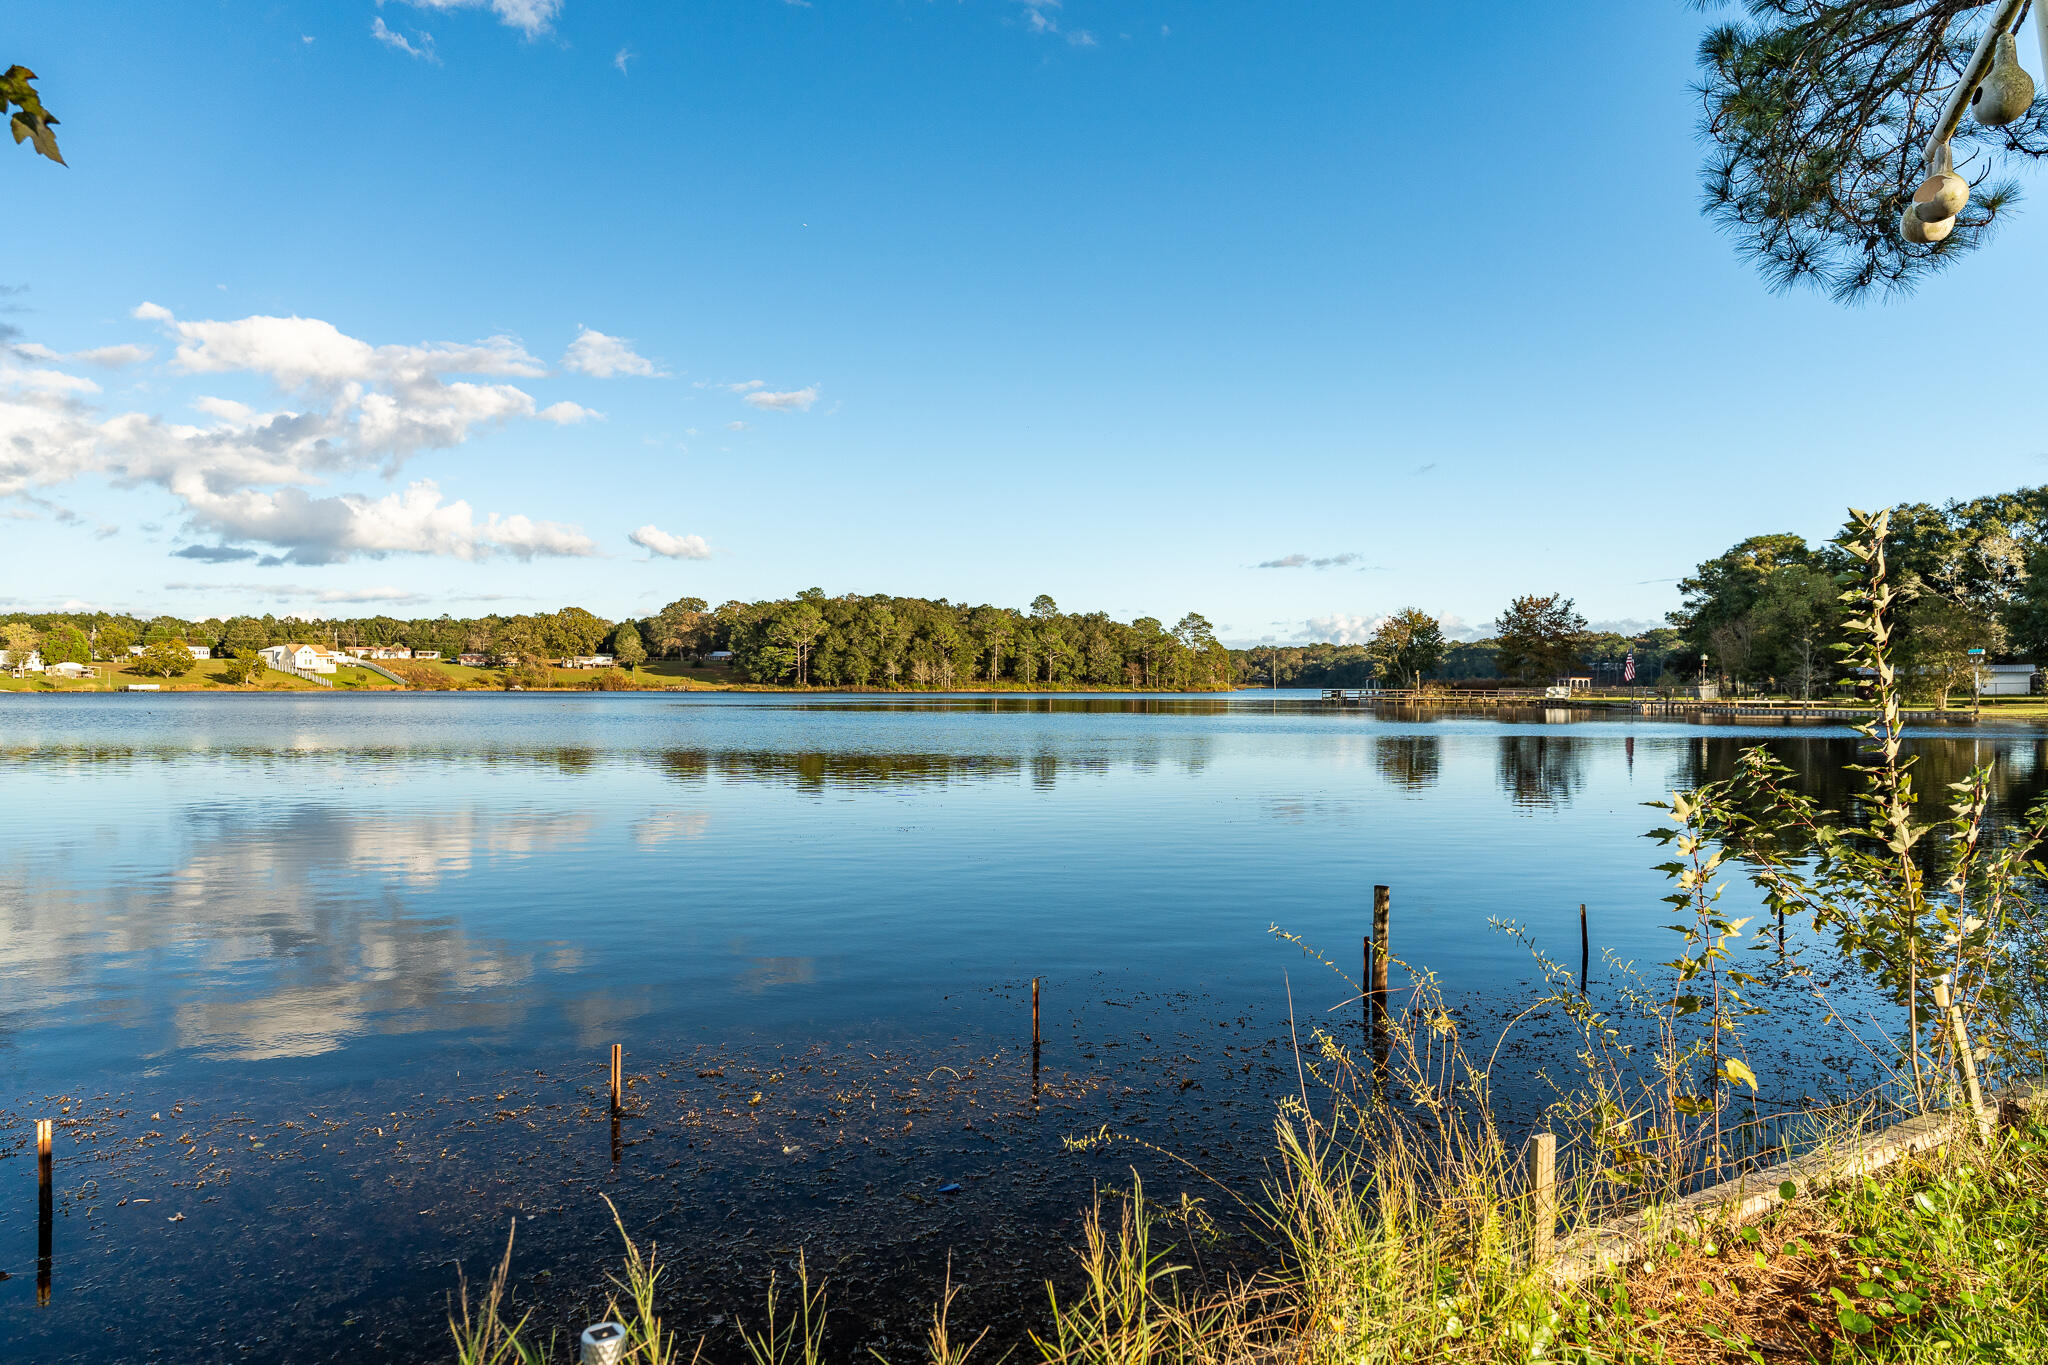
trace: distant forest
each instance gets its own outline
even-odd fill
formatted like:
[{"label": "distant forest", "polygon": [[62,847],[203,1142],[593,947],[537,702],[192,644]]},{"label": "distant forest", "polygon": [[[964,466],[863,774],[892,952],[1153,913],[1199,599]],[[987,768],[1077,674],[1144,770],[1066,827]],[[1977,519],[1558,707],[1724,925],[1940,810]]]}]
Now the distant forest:
[{"label": "distant forest", "polygon": [[1170,628],[1153,617],[1122,623],[1101,612],[1065,614],[1049,596],[1037,597],[1028,611],[879,595],[831,597],[813,588],[789,600],[725,603],[713,610],[702,598],[679,598],[651,617],[613,622],[577,606],[549,613],[412,619],[385,616],[311,621],[270,615],[198,620],[99,613],[27,613],[0,620],[0,648],[40,651],[46,663],[122,658],[131,646],[173,641],[206,646],[218,657],[252,658],[270,644],[305,642],[336,648],[386,645],[439,652],[444,659],[476,653],[511,671],[570,657],[609,654],[629,668],[652,658],[700,659],[728,655],[736,677],[746,681],[804,686],[944,689],[980,685],[1056,688],[1082,686],[1214,691],[1233,685],[1233,662],[1202,615],[1189,612]]}]

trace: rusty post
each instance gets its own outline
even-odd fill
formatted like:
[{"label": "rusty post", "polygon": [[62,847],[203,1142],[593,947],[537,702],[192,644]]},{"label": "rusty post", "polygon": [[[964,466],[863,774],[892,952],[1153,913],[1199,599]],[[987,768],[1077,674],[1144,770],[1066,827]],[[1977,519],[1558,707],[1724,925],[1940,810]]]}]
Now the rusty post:
[{"label": "rusty post", "polygon": [[37,1120],[36,1127],[39,1190],[38,1195],[39,1216],[38,1235],[37,1298],[38,1305],[46,1305],[50,1300],[53,1258],[53,1119]]}]

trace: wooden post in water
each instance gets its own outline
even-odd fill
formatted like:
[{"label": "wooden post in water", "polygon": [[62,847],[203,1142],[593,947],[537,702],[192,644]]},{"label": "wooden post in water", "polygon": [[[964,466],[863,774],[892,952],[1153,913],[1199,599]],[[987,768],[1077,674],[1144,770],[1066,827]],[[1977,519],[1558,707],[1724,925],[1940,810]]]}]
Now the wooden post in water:
[{"label": "wooden post in water", "polygon": [[1539,1264],[1549,1259],[1553,1249],[1557,1211],[1556,1172],[1556,1137],[1552,1133],[1540,1132],[1532,1135],[1527,1153],[1531,1224],[1531,1263]]},{"label": "wooden post in water", "polygon": [[53,1120],[43,1119],[36,1122],[39,1193],[37,1300],[39,1305],[46,1305],[50,1300],[53,1258]]},{"label": "wooden post in water", "polygon": [[1389,944],[1390,922],[1390,887],[1377,884],[1374,888],[1373,932],[1370,968],[1370,991],[1375,1019],[1380,1031],[1385,1031],[1390,957]]},{"label": "wooden post in water", "polygon": [[1390,958],[1390,887],[1377,884],[1374,888],[1373,924],[1370,959],[1370,978],[1368,992],[1372,1022],[1372,1045],[1375,1087],[1384,1085],[1390,1042],[1390,1025],[1388,1017],[1388,978]]},{"label": "wooden post in water", "polygon": [[614,1115],[618,1114],[622,1106],[622,1045],[616,1043],[611,1046],[610,1055],[610,1077],[609,1086],[610,1108]]},{"label": "wooden post in water", "polygon": [[1370,1042],[1373,1030],[1373,999],[1371,987],[1373,952],[1373,938],[1370,934],[1362,936],[1361,974],[1360,980],[1362,1013],[1362,1024],[1366,1041]]},{"label": "wooden post in water", "polygon": [[1590,944],[1587,909],[1583,902],[1579,908],[1582,949],[1581,982],[1582,997],[1588,993],[1590,976]]},{"label": "wooden post in water", "polygon": [[1040,1065],[1041,1043],[1040,1018],[1040,978],[1034,977],[1031,984],[1032,1050],[1032,1064],[1031,1085],[1034,1108],[1038,1106],[1040,1091]]}]

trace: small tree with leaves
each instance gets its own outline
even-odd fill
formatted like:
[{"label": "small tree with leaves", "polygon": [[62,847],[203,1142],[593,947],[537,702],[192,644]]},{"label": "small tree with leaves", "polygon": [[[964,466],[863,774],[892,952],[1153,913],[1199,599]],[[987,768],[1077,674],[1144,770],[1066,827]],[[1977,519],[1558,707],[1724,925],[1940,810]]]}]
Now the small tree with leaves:
[{"label": "small tree with leaves", "polygon": [[637,627],[631,622],[624,622],[616,628],[613,641],[613,653],[617,662],[629,668],[636,668],[647,659],[648,655]]},{"label": "small tree with leaves", "polygon": [[2038,1028],[2015,1028],[2017,989],[2030,965],[2016,951],[2015,922],[2026,907],[2021,878],[2042,875],[2033,853],[2048,834],[2048,798],[2038,802],[2010,829],[1996,832],[1986,822],[1993,769],[1987,764],[1949,787],[1948,819],[1923,824],[1903,732],[1901,672],[1894,666],[1895,617],[1903,601],[1886,561],[1887,514],[1856,512],[1837,544],[1862,569],[1842,599],[1849,608],[1845,649],[1850,665],[1868,670],[1876,693],[1876,715],[1858,728],[1868,743],[1867,758],[1850,769],[1862,778],[1862,799],[1841,812],[1826,810],[1804,792],[1792,771],[1761,746],[1743,753],[1733,777],[1692,792],[1681,818],[1688,830],[1738,858],[1780,919],[1801,915],[1833,934],[1907,1014],[1901,1049],[1914,1101],[1924,1107],[1936,1098],[1927,1067],[1930,982],[1946,974],[1965,1008],[1982,1011],[1985,1040],[2006,1059],[2039,1055]]},{"label": "small tree with leaves", "polygon": [[1410,607],[1388,618],[1376,628],[1366,650],[1382,677],[1405,687],[1419,687],[1426,675],[1441,666],[1447,647],[1438,619],[1419,608]]},{"label": "small tree with leaves", "polygon": [[1577,666],[1587,642],[1587,621],[1577,612],[1573,599],[1554,594],[1545,596],[1527,595],[1514,598],[1509,608],[1496,619],[1497,664],[1503,675],[1531,682],[1567,675]]},{"label": "small tree with leaves", "polygon": [[196,663],[187,647],[181,642],[161,641],[147,646],[132,666],[134,672],[143,676],[180,677],[192,670]]}]

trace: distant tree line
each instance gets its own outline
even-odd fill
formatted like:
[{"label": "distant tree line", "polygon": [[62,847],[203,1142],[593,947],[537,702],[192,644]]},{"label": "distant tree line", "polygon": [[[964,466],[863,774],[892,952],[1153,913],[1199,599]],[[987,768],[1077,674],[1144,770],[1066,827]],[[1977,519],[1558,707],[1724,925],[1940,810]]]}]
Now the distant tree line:
[{"label": "distant tree line", "polygon": [[[1976,669],[1970,650],[1982,649],[1984,661],[2040,663],[2048,656],[2048,486],[1966,500],[1902,504],[1892,509],[1887,551],[1892,582],[1901,599],[1893,612],[1892,656],[1911,695],[1938,702],[1970,687]],[[1679,584],[1683,605],[1670,616],[1688,654],[1707,657],[1711,673],[1736,686],[1809,694],[1847,680],[1838,656],[1846,610],[1840,599],[1843,579],[1860,565],[1836,540],[1815,546],[1792,532],[1751,536],[1705,563]]]},{"label": "distant tree line", "polygon": [[[1734,689],[1811,696],[1860,683],[1840,661],[1844,618],[1843,585],[1861,566],[1836,539],[1814,546],[1795,533],[1752,536],[1702,564],[1678,584],[1681,602],[1665,626],[1632,636],[1592,632],[1571,599],[1556,594],[1517,596],[1494,622],[1491,636],[1471,642],[1445,641],[1436,619],[1413,607],[1383,620],[1367,643],[1259,646],[1231,651],[1239,684],[1308,687],[1411,686],[1417,678],[1448,684],[1548,683],[1570,676],[1591,677],[1596,685],[1620,685],[1624,660],[1633,651],[1638,685],[1660,687],[1709,680]],[[1893,584],[1900,597],[1894,621],[1893,656],[1911,696],[1940,704],[1973,684],[1975,648],[1986,662],[2048,662],[2048,486],[1941,504],[1909,503],[1892,508],[1887,547]]]},{"label": "distant tree line", "polygon": [[608,654],[628,668],[652,659],[701,659],[728,654],[736,676],[747,681],[808,686],[942,689],[981,684],[1055,688],[1086,686],[1208,691],[1232,685],[1233,665],[1206,618],[1190,612],[1171,627],[1149,616],[1125,624],[1099,612],[1068,614],[1043,594],[1027,610],[882,595],[832,597],[812,588],[791,599],[726,603],[713,610],[702,598],[680,597],[650,617],[613,621],[576,606],[548,613],[406,619],[386,615],[315,620],[267,615],[195,620],[102,613],[24,613],[0,620],[0,649],[41,652],[46,663],[126,658],[138,643],[170,665],[180,650],[154,650],[155,645],[205,645],[218,657],[245,661],[272,644],[307,642],[334,648],[390,646],[438,652],[445,660],[472,653],[519,673],[553,660]]},{"label": "distant tree line", "polygon": [[[1687,667],[1678,629],[1661,627],[1632,636],[1590,630],[1569,599],[1554,596],[1521,599],[1494,624],[1494,634],[1474,641],[1443,640],[1438,622],[1412,607],[1378,628],[1372,641],[1359,644],[1264,645],[1231,651],[1240,687],[1272,686],[1276,667],[1279,687],[1358,688],[1374,685],[1411,688],[1419,682],[1472,687],[1545,685],[1573,676],[1592,678],[1597,686],[1623,686],[1627,659],[1634,653],[1636,685],[1648,687],[1695,680],[1699,669],[1696,659]],[[1434,638],[1417,628],[1417,617],[1437,628]]]}]

